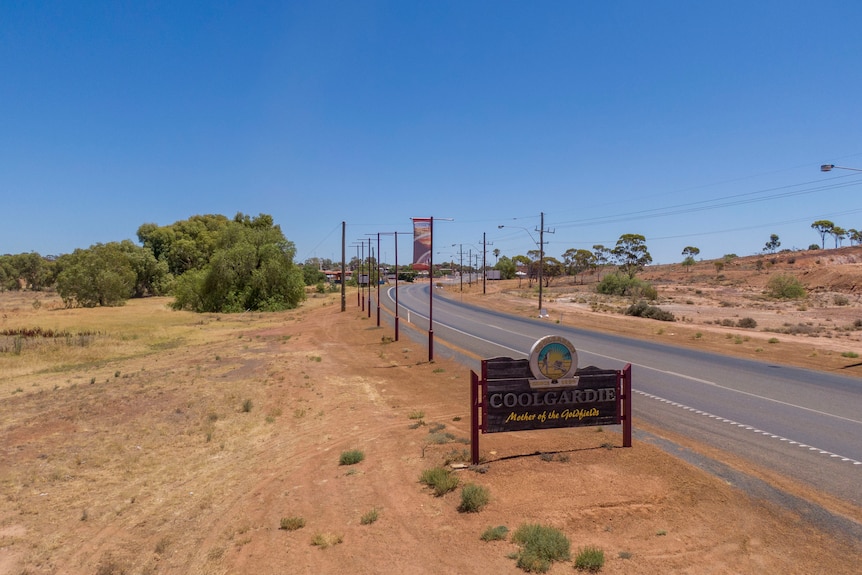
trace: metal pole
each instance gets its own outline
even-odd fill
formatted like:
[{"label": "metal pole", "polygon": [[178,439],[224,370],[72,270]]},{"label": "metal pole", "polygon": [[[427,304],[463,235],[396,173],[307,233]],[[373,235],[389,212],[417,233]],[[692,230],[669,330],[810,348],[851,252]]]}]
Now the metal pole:
[{"label": "metal pole", "polygon": [[345,232],[346,234],[346,222],[342,221],[342,234],[341,257],[341,312],[346,311],[346,253]]},{"label": "metal pole", "polygon": [[368,302],[367,311],[367,317],[371,318],[371,288],[370,284],[371,278],[370,274],[371,270],[371,260],[374,256],[373,255],[371,244],[371,239],[369,236],[368,241],[368,251],[369,255],[368,266],[367,297]]},{"label": "metal pole", "polygon": [[486,268],[486,255],[487,251],[486,246],[486,233],[483,232],[483,257],[482,268],[483,290],[483,295],[486,294],[486,277],[487,273]]},{"label": "metal pole", "polygon": [[429,229],[430,239],[429,270],[429,278],[430,282],[429,289],[429,317],[428,340],[428,361],[432,362],[434,357],[433,338],[433,292],[434,288],[433,265],[433,224],[434,220],[431,216]]},{"label": "metal pole", "polygon": [[378,231],[377,236],[377,253],[378,255],[376,264],[377,274],[376,282],[377,284],[377,292],[376,299],[377,297],[376,314],[376,323],[377,327],[380,327],[381,318],[380,299],[380,263],[379,259],[380,247],[380,234]]},{"label": "metal pole", "polygon": [[361,303],[361,309],[364,313],[365,309],[365,300],[362,294],[362,288],[361,283],[363,267],[363,262],[365,259],[364,242],[360,242],[361,248],[361,258],[359,262],[359,275],[357,279],[358,295],[359,300]]},{"label": "metal pole", "polygon": [[463,251],[462,244],[459,244],[459,275],[460,291],[463,292]]},{"label": "metal pole", "polygon": [[399,341],[399,320],[398,287],[398,277],[399,273],[398,264],[398,234],[397,230],[394,234],[395,238],[395,320],[394,318],[395,326],[395,341]]}]

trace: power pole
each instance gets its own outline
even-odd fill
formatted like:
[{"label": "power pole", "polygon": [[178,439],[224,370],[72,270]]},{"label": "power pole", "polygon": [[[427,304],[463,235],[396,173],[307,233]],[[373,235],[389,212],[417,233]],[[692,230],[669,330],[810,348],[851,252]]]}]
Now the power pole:
[{"label": "power pole", "polygon": [[343,220],[342,225],[341,260],[341,312],[346,312],[346,266],[345,257],[346,259],[345,246],[346,222]]},{"label": "power pole", "polygon": [[539,243],[540,251],[539,267],[538,274],[539,288],[538,307],[540,316],[542,312],[543,292],[543,278],[544,256],[544,243],[543,236],[545,232],[550,233],[554,233],[554,230],[545,230],[544,223],[544,214],[542,211],[540,214],[540,237]]}]

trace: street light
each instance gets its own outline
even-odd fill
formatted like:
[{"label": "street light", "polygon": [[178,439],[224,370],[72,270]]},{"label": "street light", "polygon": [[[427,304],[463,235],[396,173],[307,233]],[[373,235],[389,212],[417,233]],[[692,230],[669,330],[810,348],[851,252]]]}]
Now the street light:
[{"label": "street light", "polygon": [[820,166],[821,172],[829,172],[835,169],[842,169],[854,171],[858,171],[862,172],[862,169],[849,167],[839,166],[832,164],[824,164]]}]

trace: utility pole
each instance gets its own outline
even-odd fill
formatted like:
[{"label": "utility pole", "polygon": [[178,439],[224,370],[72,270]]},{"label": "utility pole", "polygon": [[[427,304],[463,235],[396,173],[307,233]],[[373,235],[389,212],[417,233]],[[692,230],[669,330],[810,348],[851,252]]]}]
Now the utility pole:
[{"label": "utility pole", "polygon": [[346,265],[345,258],[346,258],[345,247],[346,222],[342,221],[342,231],[341,254],[341,312],[346,312]]},{"label": "utility pole", "polygon": [[[486,263],[487,249],[488,242],[486,240],[486,234],[487,233],[483,232],[483,253],[482,266],[483,288],[483,295],[486,294],[486,285],[487,267]],[[489,245],[493,245],[492,241]]]},{"label": "utility pole", "polygon": [[544,223],[544,213],[540,212],[540,231],[539,240],[540,254],[538,274],[539,289],[538,304],[539,313],[542,314],[543,292],[543,278],[544,256],[544,243],[543,236],[545,232],[550,233],[554,233],[554,230],[545,230]]}]

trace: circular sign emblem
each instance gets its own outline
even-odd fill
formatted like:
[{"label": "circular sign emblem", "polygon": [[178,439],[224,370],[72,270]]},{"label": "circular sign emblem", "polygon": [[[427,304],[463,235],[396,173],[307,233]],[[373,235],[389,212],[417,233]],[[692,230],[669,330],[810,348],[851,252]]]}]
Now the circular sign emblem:
[{"label": "circular sign emblem", "polygon": [[534,343],[531,349],[529,362],[532,373],[538,379],[557,381],[572,378],[577,370],[577,353],[573,345],[567,339],[557,336],[545,336]]}]

